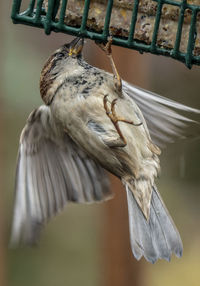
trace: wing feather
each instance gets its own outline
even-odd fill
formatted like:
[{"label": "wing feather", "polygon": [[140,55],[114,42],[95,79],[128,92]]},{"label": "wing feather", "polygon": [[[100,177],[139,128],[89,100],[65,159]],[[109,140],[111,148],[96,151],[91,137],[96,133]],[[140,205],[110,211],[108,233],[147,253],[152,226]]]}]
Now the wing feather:
[{"label": "wing feather", "polygon": [[124,81],[123,82],[123,91],[131,98],[132,98],[139,107],[142,112],[147,124],[152,140],[160,147],[164,147],[166,143],[170,143],[174,142],[178,138],[191,138],[200,136],[200,124],[191,118],[195,115],[197,115],[199,119],[200,110],[193,108],[187,106],[159,95],[132,85]]},{"label": "wing feather", "polygon": [[19,150],[16,174],[15,195],[15,202],[11,241],[11,245],[21,243],[32,244],[37,242],[41,227],[54,215],[61,211],[68,201],[79,202],[91,202],[105,200],[111,196],[107,177],[103,169],[95,162],[88,157],[54,121],[49,107],[42,106],[31,113],[21,136]]}]

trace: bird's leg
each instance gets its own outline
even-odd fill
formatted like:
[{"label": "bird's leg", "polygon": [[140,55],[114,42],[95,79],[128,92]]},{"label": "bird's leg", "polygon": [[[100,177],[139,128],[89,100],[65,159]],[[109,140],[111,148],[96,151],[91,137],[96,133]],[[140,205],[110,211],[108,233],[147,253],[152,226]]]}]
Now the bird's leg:
[{"label": "bird's leg", "polygon": [[122,142],[123,142],[120,147],[125,147],[127,144],[127,142],[120,129],[118,122],[124,122],[130,124],[134,126],[139,126],[143,123],[141,122],[137,124],[136,124],[132,121],[124,119],[126,118],[118,117],[116,113],[115,107],[117,100],[118,99],[114,99],[111,103],[111,108],[109,109],[108,105],[108,101],[107,96],[109,95],[105,95],[104,98],[104,107],[106,111],[107,116],[108,116],[115,127],[115,128],[119,135],[121,143]]},{"label": "bird's leg", "polygon": [[112,43],[112,36],[108,37],[108,42],[105,44],[96,42],[97,45],[105,52],[108,57],[110,61],[113,73],[114,81],[115,86],[118,92],[121,93],[122,89],[122,83],[121,78],[118,72],[113,59],[112,55],[112,51],[111,47]]}]

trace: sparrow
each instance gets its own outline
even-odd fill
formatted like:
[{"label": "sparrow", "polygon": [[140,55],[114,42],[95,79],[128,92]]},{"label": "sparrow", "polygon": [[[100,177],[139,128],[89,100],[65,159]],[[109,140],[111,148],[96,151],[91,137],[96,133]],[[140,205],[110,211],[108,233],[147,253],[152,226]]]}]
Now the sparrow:
[{"label": "sparrow", "polygon": [[194,120],[180,114],[181,111],[200,114],[199,109],[194,109],[134,86],[122,80],[116,70],[109,46],[105,49],[110,59],[113,70],[113,74],[92,66],[83,59],[82,54],[84,39],[76,38],[72,41],[64,45],[53,53],[46,62],[42,70],[40,80],[40,94],[45,104],[31,112],[20,138],[16,175],[14,212],[11,239],[11,243],[15,245],[20,243],[33,244],[37,242],[42,227],[55,215],[61,211],[68,202],[81,203],[89,203],[103,201],[112,197],[107,176],[105,170],[110,172],[121,180],[127,194],[131,248],[134,256],[138,260],[144,256],[147,261],[153,263],[160,259],[170,260],[172,253],[180,258],[182,254],[182,242],[178,231],[164,204],[155,184],[160,168],[159,156],[161,152],[160,148],[167,143],[184,136],[184,128],[189,124],[196,124]]}]

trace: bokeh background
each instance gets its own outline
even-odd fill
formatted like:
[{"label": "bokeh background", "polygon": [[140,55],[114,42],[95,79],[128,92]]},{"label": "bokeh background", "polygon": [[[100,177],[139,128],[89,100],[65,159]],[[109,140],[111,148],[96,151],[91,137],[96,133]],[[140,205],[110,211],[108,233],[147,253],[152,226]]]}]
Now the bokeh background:
[{"label": "bokeh background", "polygon": [[[77,205],[71,204],[57,217],[50,222],[43,232],[40,245],[36,248],[9,249],[8,245],[13,203],[15,168],[19,137],[27,117],[32,110],[42,103],[39,93],[39,81],[40,71],[47,57],[62,44],[72,39],[68,35],[52,33],[49,37],[45,35],[43,30],[21,25],[13,25],[10,18],[11,6],[11,1],[0,1],[1,22],[0,31],[1,35],[0,56],[1,67],[0,72],[0,128],[1,132],[0,149],[0,179],[1,183],[0,204],[0,285],[19,286],[38,286],[73,285],[102,286],[106,285],[157,286],[173,285],[180,286],[188,285],[195,286],[200,285],[200,157],[200,140],[180,142],[170,145],[163,152],[161,158],[162,174],[158,181],[158,187],[179,230],[184,244],[184,251],[183,256],[180,260],[173,256],[171,262],[159,261],[154,265],[149,264],[143,259],[137,263],[132,256],[128,238],[127,212],[125,196],[118,180],[111,179],[115,195],[114,202],[92,205]],[[113,53],[116,64],[121,75],[124,79],[137,85],[194,107],[200,108],[200,67],[194,67],[190,71],[181,63],[164,57],[145,54],[141,55],[135,51],[130,51],[114,46]],[[90,63],[110,70],[106,56],[88,39],[85,50],[85,56]]]}]

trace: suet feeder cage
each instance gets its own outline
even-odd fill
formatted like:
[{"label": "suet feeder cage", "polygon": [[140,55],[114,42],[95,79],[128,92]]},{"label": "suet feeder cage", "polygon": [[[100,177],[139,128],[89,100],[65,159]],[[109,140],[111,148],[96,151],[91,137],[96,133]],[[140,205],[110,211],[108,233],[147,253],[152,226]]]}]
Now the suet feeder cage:
[{"label": "suet feeder cage", "polygon": [[13,0],[12,17],[14,23],[19,23],[44,28],[46,34],[50,34],[52,31],[65,33],[76,36],[81,36],[102,42],[106,42],[108,35],[113,35],[113,44],[124,47],[137,50],[142,53],[147,52],[158,55],[162,55],[170,57],[185,63],[188,68],[191,68],[193,64],[200,65],[200,0],[107,0],[33,0],[29,1],[19,0]]}]

